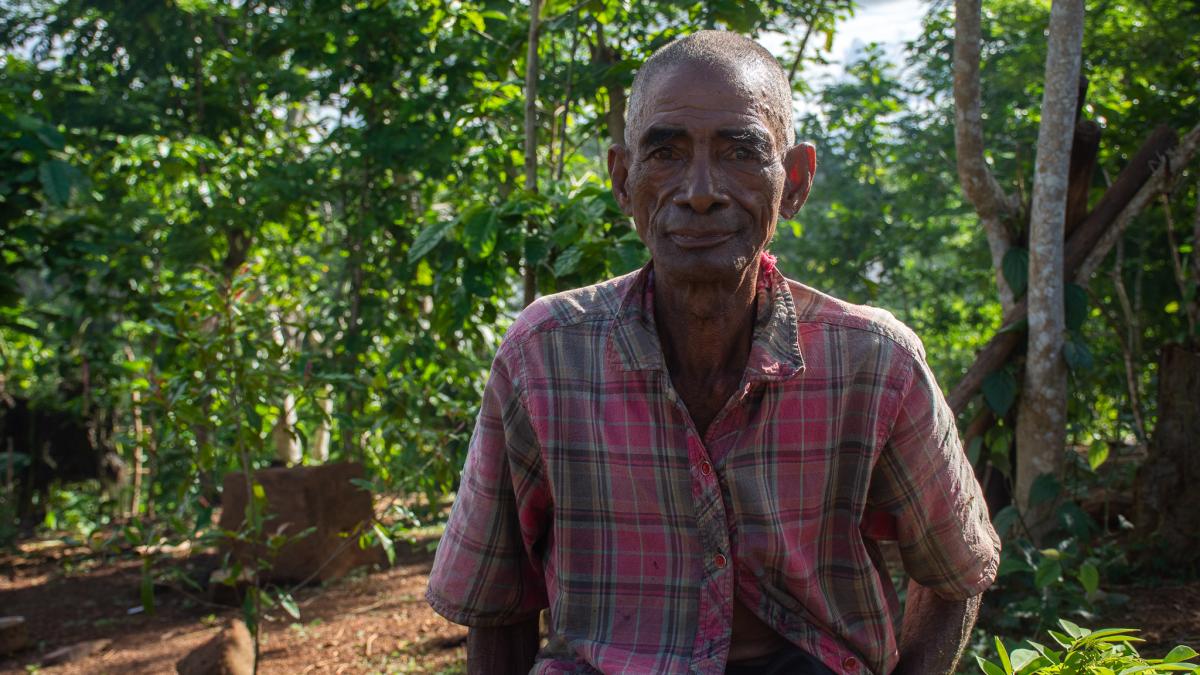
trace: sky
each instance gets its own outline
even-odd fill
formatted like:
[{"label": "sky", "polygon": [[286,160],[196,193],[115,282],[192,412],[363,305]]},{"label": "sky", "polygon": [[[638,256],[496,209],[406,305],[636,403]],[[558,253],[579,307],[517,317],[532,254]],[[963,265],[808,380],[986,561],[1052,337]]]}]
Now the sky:
[{"label": "sky", "polygon": [[[807,66],[806,71],[810,80],[818,79],[824,76],[837,76],[843,72],[845,66],[862,47],[871,42],[877,42],[885,46],[886,50],[896,61],[900,60],[903,43],[918,36],[921,28],[920,23],[929,3],[919,0],[859,0],[855,16],[838,24],[830,56],[831,64],[827,66]],[[783,46],[784,38],[783,34],[769,34],[762,36],[761,42],[778,57],[784,54]]]}]

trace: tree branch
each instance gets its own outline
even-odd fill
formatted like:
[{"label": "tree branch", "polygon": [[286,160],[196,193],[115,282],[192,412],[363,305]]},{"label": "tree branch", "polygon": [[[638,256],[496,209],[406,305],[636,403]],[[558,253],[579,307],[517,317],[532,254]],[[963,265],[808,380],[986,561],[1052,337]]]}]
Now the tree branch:
[{"label": "tree branch", "polygon": [[1002,273],[1002,261],[1012,242],[1013,236],[1008,223],[1016,209],[1014,200],[1006,194],[994,177],[985,160],[982,125],[980,80],[981,26],[981,0],[956,0],[954,57],[953,61],[955,112],[955,138],[958,175],[965,195],[978,213],[987,235],[996,281],[1006,319],[1015,305],[1015,298]]},{"label": "tree branch", "polygon": [[[1191,162],[1200,144],[1200,123],[1194,127],[1163,157],[1155,158],[1155,166],[1152,174],[1122,209],[1111,226],[1107,227],[1093,246],[1085,248],[1087,252],[1076,270],[1074,277],[1076,282],[1084,286],[1123,233],[1130,222],[1162,191],[1171,191],[1183,175],[1182,168]],[[1072,267],[1070,251],[1066,257],[1068,273]],[[1122,180],[1120,175],[1114,185]],[[1094,212],[1100,210],[1098,205]],[[1132,160],[1130,166],[1135,166]]]}]

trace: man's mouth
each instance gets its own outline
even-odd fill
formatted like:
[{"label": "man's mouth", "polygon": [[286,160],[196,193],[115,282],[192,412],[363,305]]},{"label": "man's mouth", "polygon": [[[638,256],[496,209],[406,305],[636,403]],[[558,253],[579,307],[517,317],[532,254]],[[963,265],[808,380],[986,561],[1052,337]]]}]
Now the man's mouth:
[{"label": "man's mouth", "polygon": [[733,232],[721,232],[682,230],[668,233],[668,238],[677,246],[684,249],[703,249],[717,246],[732,238],[737,233]]}]

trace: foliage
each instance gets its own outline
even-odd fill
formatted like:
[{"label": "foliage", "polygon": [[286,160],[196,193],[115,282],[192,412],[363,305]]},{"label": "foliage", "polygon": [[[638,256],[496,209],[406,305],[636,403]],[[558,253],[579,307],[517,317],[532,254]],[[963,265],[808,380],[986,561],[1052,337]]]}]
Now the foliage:
[{"label": "foliage", "polygon": [[1195,650],[1186,646],[1177,646],[1161,659],[1145,659],[1140,656],[1133,645],[1141,640],[1134,636],[1136,629],[1114,628],[1090,630],[1061,619],[1058,623],[1063,632],[1049,630],[1049,635],[1062,649],[1056,650],[1032,641],[1027,642],[1032,649],[1020,648],[1009,652],[1000,638],[994,639],[999,663],[976,657],[980,669],[988,675],[1132,675],[1136,673],[1197,672],[1200,665],[1185,663],[1198,655]]},{"label": "foliage", "polygon": [[[363,462],[372,491],[402,498],[360,537],[385,543],[438,518],[458,479],[489,361],[519,306],[522,265],[532,263],[543,295],[638,268],[646,253],[605,187],[605,147],[616,140],[632,75],[647,54],[683,32],[705,27],[784,34],[782,62],[798,64],[799,138],[816,141],[821,163],[810,202],[792,222],[782,223],[772,247],[787,275],[840,297],[887,308],[916,330],[944,387],[950,387],[1001,323],[989,255],[977,218],[961,196],[954,166],[951,3],[931,3],[920,35],[898,64],[879,46],[864,46],[837,80],[810,80],[802,66],[828,60],[834,28],[854,10],[849,0],[725,2],[543,2],[536,148],[523,148],[523,97],[528,7],[493,0],[358,2],[192,0],[151,4],[87,0],[26,0],[5,5],[0,29],[0,391],[59,407],[112,410],[117,448],[128,466],[142,468],[141,494],[127,486],[117,509],[103,505],[92,485],[56,490],[45,504],[56,526],[84,531],[118,521],[130,546],[207,537],[223,474],[252,471],[277,459],[275,429],[293,400],[296,438],[311,463],[321,434],[331,433],[330,459]],[[1155,425],[1155,357],[1161,344],[1188,337],[1180,306],[1190,298],[1172,277],[1164,212],[1158,206],[1139,217],[1089,287],[1069,292],[1070,439],[1077,449],[1054,490],[1062,526],[1053,541],[1034,547],[1011,511],[996,514],[1008,542],[995,599],[1014,610],[1010,618],[984,616],[1006,631],[1040,631],[1056,616],[1084,617],[1115,597],[1103,589],[1127,567],[1118,538],[1073,505],[1091,490],[1128,487],[1135,464],[1112,461],[1144,446]],[[1200,16],[1186,3],[1112,0],[1088,11],[1084,68],[1090,82],[1084,113],[1105,125],[1093,204],[1156,123],[1186,130],[1199,120]],[[1043,0],[990,0],[985,5],[983,83],[987,147],[1006,190],[1029,199],[1048,6]],[[967,449],[981,471],[1009,477],[1019,363],[991,375],[969,415],[988,407],[1000,421]],[[1019,246],[1005,260],[1003,275],[1016,288],[1028,273]],[[0,496],[0,542],[16,537],[15,506]],[[539,190],[522,190],[519,176],[527,151],[537,158]],[[1198,197],[1191,177],[1169,200],[1182,215]],[[1198,244],[1181,231],[1177,250],[1186,263]],[[241,537],[262,538],[261,520],[251,516]],[[64,384],[84,392],[63,401]]]}]

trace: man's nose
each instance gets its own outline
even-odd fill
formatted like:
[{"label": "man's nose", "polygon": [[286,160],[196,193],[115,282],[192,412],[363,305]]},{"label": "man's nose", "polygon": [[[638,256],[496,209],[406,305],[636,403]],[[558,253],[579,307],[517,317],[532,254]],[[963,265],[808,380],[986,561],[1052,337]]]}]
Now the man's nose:
[{"label": "man's nose", "polygon": [[688,163],[683,188],[675,196],[674,203],[679,206],[685,206],[699,214],[706,214],[726,206],[729,200],[718,178],[714,173],[715,168],[708,158],[694,160]]}]

